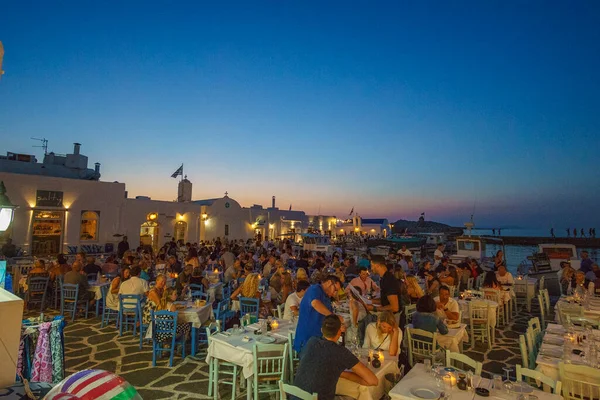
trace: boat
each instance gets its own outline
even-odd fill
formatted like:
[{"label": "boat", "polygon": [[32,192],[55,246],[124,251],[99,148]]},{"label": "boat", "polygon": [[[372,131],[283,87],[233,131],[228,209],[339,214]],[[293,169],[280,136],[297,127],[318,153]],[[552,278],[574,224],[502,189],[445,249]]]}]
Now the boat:
[{"label": "boat", "polygon": [[494,260],[495,254],[498,250],[502,250],[504,254],[506,254],[503,240],[498,237],[482,235],[472,235],[471,232],[474,226],[473,219],[471,215],[471,221],[464,224],[466,228],[466,234],[461,236],[456,237],[456,254],[449,255],[450,263],[457,265],[465,261],[466,258],[475,259],[484,270],[489,271],[494,271]]},{"label": "boat", "polygon": [[322,235],[316,234],[311,234],[307,233],[302,235],[301,233],[303,250],[311,252],[318,252],[329,253],[331,249],[331,240],[329,236]]},{"label": "boat", "polygon": [[581,261],[578,257],[576,246],[570,244],[548,243],[538,244],[538,252],[527,258],[519,267],[519,272],[538,279],[544,276],[545,285],[551,295],[560,295],[560,290],[557,272],[561,269],[560,262],[569,261],[571,266],[576,270],[580,269]]},{"label": "boat", "polygon": [[379,246],[369,248],[370,253],[373,255],[381,255],[386,257],[389,255],[390,251],[390,247],[388,246],[381,245]]},{"label": "boat", "polygon": [[385,239],[387,241],[394,245],[394,247],[405,245],[408,247],[420,247],[426,242],[426,238],[417,236],[403,235],[394,234]]}]

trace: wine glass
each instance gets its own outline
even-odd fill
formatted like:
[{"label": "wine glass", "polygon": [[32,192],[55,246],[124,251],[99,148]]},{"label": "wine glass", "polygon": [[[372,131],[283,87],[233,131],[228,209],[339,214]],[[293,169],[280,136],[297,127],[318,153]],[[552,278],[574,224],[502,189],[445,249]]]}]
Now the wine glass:
[{"label": "wine glass", "polygon": [[427,373],[431,374],[432,370],[431,369],[431,360],[427,358],[425,358],[424,361],[424,365],[426,373]]},{"label": "wine glass", "polygon": [[504,370],[506,374],[506,378],[505,382],[510,382],[510,372],[514,371],[513,370],[512,368],[508,367],[503,367],[502,369]]}]

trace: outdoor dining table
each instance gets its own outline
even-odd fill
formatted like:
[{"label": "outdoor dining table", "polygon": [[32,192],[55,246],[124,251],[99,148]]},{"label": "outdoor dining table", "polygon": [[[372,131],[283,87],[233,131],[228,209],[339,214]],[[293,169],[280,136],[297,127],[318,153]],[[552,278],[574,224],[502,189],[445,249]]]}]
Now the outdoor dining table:
[{"label": "outdoor dining table", "polygon": [[590,300],[589,304],[587,307],[580,303],[573,302],[573,296],[563,296],[555,303],[555,313],[556,321],[562,324],[566,324],[566,321],[562,321],[560,315],[559,308],[563,306],[574,307],[576,308],[579,307],[582,313],[582,315],[588,317],[596,319],[600,319],[600,301],[594,298],[595,299]]},{"label": "outdoor dining table", "polygon": [[[434,379],[425,370],[423,363],[417,363],[410,371],[390,392],[389,395],[393,400],[413,400],[418,397],[413,394],[413,391],[420,389],[430,390],[440,394],[444,390],[437,387]],[[453,386],[451,392],[452,400],[480,400],[484,398],[476,394],[472,391],[458,389],[457,386]],[[516,400],[520,394],[516,391],[508,393],[504,390],[500,391],[491,388],[491,396],[488,398],[497,398],[509,400]],[[563,398],[559,395],[546,392],[533,388],[532,394],[536,396],[538,400],[559,400]],[[474,383],[479,387],[487,388],[491,386],[489,379],[477,377],[474,377]]]},{"label": "outdoor dining table", "polygon": [[90,281],[89,283],[88,281],[89,287],[88,291],[94,293],[94,298],[96,301],[96,314],[98,317],[99,313],[99,308],[102,298],[103,298],[102,293],[102,288],[110,285],[110,281]]},{"label": "outdoor dining table", "polygon": [[374,368],[371,364],[367,362],[367,356],[370,349],[359,349],[359,360],[368,366],[368,367],[376,376],[379,383],[375,386],[365,386],[355,382],[342,378],[339,379],[336,386],[336,395],[342,395],[349,396],[358,400],[378,400],[385,394],[386,382],[385,376],[390,373],[395,374],[399,372],[397,356],[390,356],[388,351],[381,351],[383,358],[382,365],[378,368]]},{"label": "outdoor dining table", "polygon": [[[564,346],[565,336],[567,332],[565,328],[561,325],[555,324],[548,324],[542,342],[536,361],[536,369],[554,380],[559,380],[560,376],[559,369],[559,363],[565,361],[564,354]],[[571,353],[566,361],[576,365],[585,365],[584,360],[578,355]],[[578,375],[573,377],[584,382],[590,379],[583,375]],[[574,344],[573,349],[585,350],[583,346]],[[600,336],[600,333],[596,329],[595,336]]]},{"label": "outdoor dining table", "polygon": [[484,299],[472,298],[471,300],[463,299],[456,299],[460,307],[462,315],[462,320],[466,322],[469,320],[469,304],[472,302],[482,303],[486,303],[489,307],[488,316],[488,320],[492,328],[495,328],[497,323],[496,314],[497,316],[498,303],[492,300]]}]

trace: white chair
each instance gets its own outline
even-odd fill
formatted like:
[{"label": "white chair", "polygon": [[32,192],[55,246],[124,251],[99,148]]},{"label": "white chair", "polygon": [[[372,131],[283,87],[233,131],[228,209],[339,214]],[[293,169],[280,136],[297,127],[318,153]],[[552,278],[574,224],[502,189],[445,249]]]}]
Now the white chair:
[{"label": "white chair", "polygon": [[253,378],[253,383],[254,399],[259,399],[259,394],[272,393],[280,393],[279,381],[285,379],[286,365],[287,361],[288,343],[282,345],[278,344],[255,344],[253,348],[253,359],[254,357],[253,369],[254,373]]},{"label": "white chair", "polygon": [[528,326],[526,329],[525,335],[529,352],[533,352],[536,357],[537,357],[538,348],[536,343],[534,331],[533,331],[532,327]]},{"label": "white chair", "polygon": [[449,290],[450,297],[455,297],[456,292],[456,288],[458,287],[454,286],[447,286]]},{"label": "white chair", "polygon": [[561,381],[556,381],[549,377],[538,371],[522,367],[521,365],[517,364],[516,367],[516,377],[517,381],[523,381],[523,377],[530,378],[528,382],[530,385],[534,386],[539,389],[537,385],[538,381],[542,383],[541,389],[545,391],[546,387],[551,388],[553,393],[558,394],[562,393],[561,392],[562,385]]},{"label": "white chair", "polygon": [[[241,369],[238,365],[213,358],[209,366],[209,379],[208,396],[213,396],[214,400],[218,399],[219,389],[219,384],[225,384],[232,387],[231,399],[234,400],[237,395],[237,379],[242,376],[239,373]],[[211,343],[212,336],[220,332],[220,324],[218,322],[212,323],[206,328],[206,332],[209,347]],[[230,376],[232,380],[226,380],[220,375]]]},{"label": "white chair", "polygon": [[[545,302],[545,307],[546,315],[549,315],[550,313],[550,301],[548,289],[543,289],[542,292]],[[543,277],[542,278],[543,280]]]},{"label": "white chair", "polygon": [[539,280],[538,284],[539,284],[538,290],[541,291],[545,289],[545,276],[542,276]]},{"label": "white chair", "polygon": [[528,322],[528,326],[533,330],[536,343],[538,347],[542,345],[541,344],[543,337],[540,321],[538,317],[532,317]]},{"label": "white chair", "polygon": [[273,315],[280,320],[283,320],[284,306],[286,305],[282,304],[278,304],[276,308],[271,310]]},{"label": "white chair", "polygon": [[513,302],[514,308],[515,313],[517,313],[519,304],[523,305],[523,304],[529,308],[528,287],[526,279],[525,281],[515,281],[513,287],[516,298]]},{"label": "white chair", "polygon": [[486,274],[486,272],[481,273],[483,274],[478,275],[475,282],[475,288],[480,290],[482,287]]},{"label": "white chair", "polygon": [[545,321],[546,317],[546,312],[545,301],[544,297],[542,293],[540,293],[537,295],[540,308],[540,321],[542,330],[545,330],[546,325]]},{"label": "white chair", "polygon": [[432,333],[424,330],[412,328],[412,325],[407,325],[406,330],[407,336],[409,363],[411,367],[414,366],[415,359],[421,360],[430,359],[433,365],[438,356],[440,348],[438,347],[437,338],[437,333]]},{"label": "white chair", "polygon": [[531,366],[530,360],[529,359],[529,355],[526,343],[525,335],[519,335],[519,344],[522,360],[522,364],[526,366]]},{"label": "white chair", "polygon": [[[475,375],[481,375],[482,367],[482,363],[474,360],[471,358],[463,354],[453,352],[446,350],[446,367],[453,367],[458,368],[462,370],[465,370],[464,364],[472,368]],[[456,361],[462,364],[459,366],[455,365],[452,361]]]},{"label": "white chair", "polygon": [[474,281],[474,277],[473,279],[472,277],[467,279],[467,290],[471,290],[473,289]]},{"label": "white chair", "polygon": [[406,321],[407,323],[411,323],[412,321],[412,316],[416,311],[416,304],[412,304],[404,306],[404,312],[406,317]]},{"label": "white chair", "polygon": [[489,317],[489,305],[487,302],[474,300],[469,303],[469,319],[471,339],[471,347],[475,347],[475,340],[480,338],[483,343],[488,342],[488,349],[491,349],[492,342],[495,342],[495,330],[490,326]]},{"label": "white chair", "polygon": [[498,305],[496,314],[497,320],[497,326],[499,326],[502,320],[502,325],[506,325],[506,315],[505,310],[504,303],[501,296],[502,294],[499,290],[487,288],[484,288],[483,291],[485,299],[495,301]]},{"label": "white chair", "polygon": [[564,399],[569,400],[596,399],[600,399],[600,369],[596,369],[592,367],[572,364],[566,364],[560,361],[559,366],[559,374],[562,385],[562,395]]},{"label": "white chair", "polygon": [[294,333],[290,332],[288,333],[289,357],[289,382],[294,382],[295,372],[296,368],[299,362],[299,357],[297,352],[293,349],[294,337]]},{"label": "white chair", "polygon": [[318,400],[318,395],[315,393],[311,394],[295,386],[290,385],[285,383],[280,379],[279,384],[280,400],[287,400],[288,394],[296,397],[301,400]]}]

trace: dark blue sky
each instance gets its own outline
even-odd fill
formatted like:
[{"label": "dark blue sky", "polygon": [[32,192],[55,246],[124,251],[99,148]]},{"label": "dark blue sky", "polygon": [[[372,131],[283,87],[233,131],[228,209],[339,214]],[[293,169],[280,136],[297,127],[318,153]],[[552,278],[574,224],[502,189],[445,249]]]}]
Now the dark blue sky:
[{"label": "dark blue sky", "polygon": [[126,182],[130,194],[170,200],[176,197],[176,181],[168,177],[182,162],[194,188],[194,198],[218,197],[226,190],[243,205],[269,204],[271,195],[277,195],[280,206],[344,217],[353,206],[361,216],[416,219],[423,210],[430,219],[461,225],[474,210],[477,225],[515,225],[537,227],[591,226],[600,224],[600,174],[597,161],[600,148],[600,1],[346,2],[179,2],[3,1],[0,10],[0,39],[5,46],[4,76],[0,84],[0,134],[4,151],[32,152],[30,136],[49,138],[51,151],[68,153],[76,140],[83,144],[82,152],[102,164],[103,180]]}]

